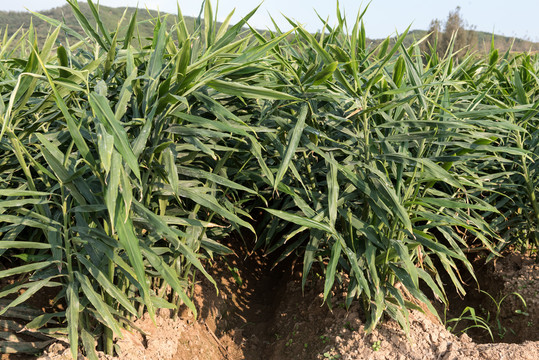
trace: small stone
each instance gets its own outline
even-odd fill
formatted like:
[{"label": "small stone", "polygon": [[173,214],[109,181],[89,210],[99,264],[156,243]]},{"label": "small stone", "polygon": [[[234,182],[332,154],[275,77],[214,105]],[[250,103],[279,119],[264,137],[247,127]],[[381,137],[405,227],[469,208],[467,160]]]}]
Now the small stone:
[{"label": "small stone", "polygon": [[472,339],[465,333],[464,333],[460,336],[460,340],[465,343],[472,343]]},{"label": "small stone", "polygon": [[438,347],[437,351],[439,356],[440,355],[446,353],[448,349],[448,342],[446,341],[442,341]]}]

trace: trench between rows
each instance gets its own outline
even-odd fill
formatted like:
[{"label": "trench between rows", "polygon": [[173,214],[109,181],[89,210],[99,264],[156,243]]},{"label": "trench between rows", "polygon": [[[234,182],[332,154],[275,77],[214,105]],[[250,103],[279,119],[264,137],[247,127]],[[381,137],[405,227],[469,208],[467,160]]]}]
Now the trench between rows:
[{"label": "trench between rows", "polygon": [[251,253],[247,244],[241,238],[231,238],[227,245],[233,250],[234,254],[216,260],[208,270],[219,286],[219,295],[214,295],[215,290],[205,280],[203,289],[205,293],[201,302],[201,318],[210,323],[210,327],[219,339],[228,334],[240,349],[245,359],[271,359],[274,355],[274,349],[272,345],[275,339],[274,326],[279,316],[277,312],[283,296],[286,296],[287,284],[292,277],[296,259],[292,257],[276,264],[276,254],[266,255],[261,249]]}]

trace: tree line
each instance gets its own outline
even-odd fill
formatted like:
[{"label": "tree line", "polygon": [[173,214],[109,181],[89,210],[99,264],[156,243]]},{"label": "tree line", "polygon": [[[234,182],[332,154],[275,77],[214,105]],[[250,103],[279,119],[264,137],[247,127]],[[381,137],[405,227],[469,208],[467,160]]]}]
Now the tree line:
[{"label": "tree line", "polygon": [[451,11],[445,21],[437,19],[432,20],[428,28],[429,37],[421,44],[424,51],[435,48],[438,56],[442,57],[453,42],[453,51],[461,50],[458,55],[463,55],[468,51],[477,49],[478,43],[478,35],[474,27],[467,24],[460,12],[461,8],[457,7],[455,10]]}]

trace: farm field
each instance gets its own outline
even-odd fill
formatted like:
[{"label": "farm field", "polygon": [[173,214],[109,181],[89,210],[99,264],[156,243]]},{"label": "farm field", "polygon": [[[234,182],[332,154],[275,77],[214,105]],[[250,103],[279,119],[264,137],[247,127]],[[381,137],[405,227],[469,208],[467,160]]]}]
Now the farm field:
[{"label": "farm field", "polygon": [[517,359],[539,358],[538,306],[539,184],[539,59],[536,54],[501,52],[492,44],[488,54],[455,54],[451,46],[443,57],[426,37],[406,46],[406,33],[375,45],[367,43],[361,12],[351,25],[337,12],[337,25],[324,24],[324,33],[311,34],[290,19],[292,30],[260,32],[245,26],[256,9],[237,24],[218,23],[209,1],[201,17],[188,25],[181,14],[144,20],[153,26],[153,36],[145,42],[140,38],[138,12],[134,12],[114,29],[104,23],[94,2],[88,1],[90,13],[83,13],[76,1],[68,1],[84,35],[53,19],[41,16],[52,25],[48,37],[39,41],[34,27],[4,36],[0,48],[0,351],[3,359],[27,359],[46,351],[42,359],[85,358],[264,359],[499,359],[499,354]]}]

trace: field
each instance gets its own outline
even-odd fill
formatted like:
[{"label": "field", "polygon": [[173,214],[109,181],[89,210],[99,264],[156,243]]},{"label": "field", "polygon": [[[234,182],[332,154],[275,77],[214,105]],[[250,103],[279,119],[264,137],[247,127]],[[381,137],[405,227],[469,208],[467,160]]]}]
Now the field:
[{"label": "field", "polygon": [[[370,357],[388,350],[382,331],[402,335],[404,345],[420,333],[444,332],[443,325],[459,335],[465,328],[476,341],[502,341],[523,320],[514,342],[536,341],[537,278],[533,276],[539,241],[539,146],[539,57],[524,53],[498,52],[493,43],[487,55],[470,54],[455,56],[451,47],[442,58],[434,48],[422,52],[421,41],[405,47],[406,34],[368,46],[361,12],[351,25],[337,11],[337,25],[324,24],[324,33],[311,34],[290,19],[292,30],[263,32],[244,27],[256,9],[237,24],[218,23],[208,1],[201,17],[188,27],[182,15],[152,18],[153,38],[146,43],[139,38],[137,11],[112,30],[107,27],[93,3],[88,2],[91,15],[82,13],[76,1],[68,1],[84,35],[46,16],[53,28],[41,44],[33,27],[10,35],[6,29],[0,48],[0,149],[0,338],[0,353],[35,354],[51,345],[75,357],[80,350],[89,360],[121,353],[132,343],[151,348],[151,327],[158,323],[165,337],[185,326],[205,326],[200,334],[214,340],[221,357],[256,359],[266,347],[276,359],[288,350],[297,357],[355,358],[345,340],[359,334],[370,350]],[[505,280],[497,265],[519,264],[523,282]],[[476,356],[436,347],[432,357]],[[294,341],[296,326],[311,329],[310,337]],[[195,340],[178,338],[186,354]],[[297,316],[292,322],[272,319],[277,314]],[[526,345],[531,359],[537,354],[537,342]],[[418,331],[418,320],[427,316],[431,324]],[[448,331],[446,347],[457,340]],[[485,272],[500,276],[485,280]],[[350,337],[337,335],[344,327]]]}]

